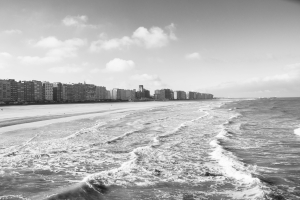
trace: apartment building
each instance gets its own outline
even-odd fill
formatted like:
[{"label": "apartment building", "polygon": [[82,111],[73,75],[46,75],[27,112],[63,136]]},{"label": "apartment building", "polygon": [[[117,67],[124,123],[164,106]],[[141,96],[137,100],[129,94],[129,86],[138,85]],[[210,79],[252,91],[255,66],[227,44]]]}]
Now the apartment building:
[{"label": "apartment building", "polygon": [[34,101],[42,101],[43,99],[43,83],[41,81],[33,80],[32,83],[33,81],[34,93]]},{"label": "apartment building", "polygon": [[25,91],[24,91],[25,89],[24,82],[18,81],[20,82],[17,82],[18,87],[17,94],[18,92],[18,97],[17,101],[20,102],[24,102],[25,100]]},{"label": "apartment building", "polygon": [[56,83],[53,83],[53,101],[60,102],[63,100],[62,97],[62,83],[58,82],[54,82]]},{"label": "apartment building", "polygon": [[23,81],[24,85],[24,100],[27,102],[32,102],[36,101],[34,99],[34,85],[32,81]]},{"label": "apartment building", "polygon": [[83,100],[88,101],[95,101],[96,99],[96,86],[92,84],[84,84],[84,91],[85,95],[84,93],[85,99]]},{"label": "apartment building", "polygon": [[53,101],[53,84],[49,82],[43,82],[43,100],[48,101]]},{"label": "apartment building", "polygon": [[11,101],[11,88],[10,81],[8,80],[0,80],[0,102],[7,102]]}]

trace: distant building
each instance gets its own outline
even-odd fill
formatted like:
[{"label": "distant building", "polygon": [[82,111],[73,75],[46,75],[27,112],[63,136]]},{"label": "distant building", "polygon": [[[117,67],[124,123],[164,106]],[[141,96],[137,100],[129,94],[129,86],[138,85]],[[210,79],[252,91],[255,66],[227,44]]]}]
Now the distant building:
[{"label": "distant building", "polygon": [[84,100],[87,101],[95,101],[96,99],[96,86],[92,84],[84,84],[84,94],[85,92],[84,96],[85,96]]},{"label": "distant building", "polygon": [[73,89],[74,101],[77,102],[82,102],[86,100],[85,93],[85,88],[84,84],[80,83],[76,83],[78,84],[73,84]]},{"label": "distant building", "polygon": [[107,95],[107,92],[106,87],[100,86],[96,86],[96,100],[98,101],[105,100]]},{"label": "distant building", "polygon": [[10,84],[10,101],[15,102],[19,101],[18,100],[18,84],[14,79],[10,79],[8,80]]},{"label": "distant building", "polygon": [[39,102],[37,101],[42,101],[43,99],[43,83],[40,81],[34,80],[32,81],[33,83],[34,97],[34,101]]},{"label": "distant building", "polygon": [[120,89],[116,88],[114,88],[113,90],[112,88],[111,95],[111,99],[116,100],[121,100],[121,93]]},{"label": "distant building", "polygon": [[53,83],[53,101],[59,102],[63,101],[62,94],[63,87],[62,83],[58,82],[54,82],[56,83]]},{"label": "distant building", "polygon": [[24,100],[27,102],[32,102],[36,101],[34,99],[34,85],[32,81],[23,81],[24,85]]},{"label": "distant building", "polygon": [[9,102],[11,99],[11,88],[10,81],[6,80],[0,80],[0,101],[3,102]]},{"label": "distant building", "polygon": [[67,101],[67,84],[62,84],[61,89],[62,90],[61,93],[61,100],[63,101]]},{"label": "distant building", "polygon": [[122,100],[126,100],[126,91],[124,89],[120,89],[120,99]]},{"label": "distant building", "polygon": [[67,101],[70,102],[75,102],[75,98],[74,85],[72,84],[65,84],[66,88],[65,87],[67,97]]},{"label": "distant building", "polygon": [[24,86],[24,82],[19,81],[17,84],[18,84],[18,92],[17,90],[18,94],[18,100],[16,101],[20,102],[24,102],[25,100],[25,91],[23,90],[25,90]]},{"label": "distant building", "polygon": [[136,93],[136,98],[139,99],[146,99],[144,98],[148,99],[151,98],[150,91],[144,88],[143,85],[139,85],[139,89]]},{"label": "distant building", "polygon": [[177,100],[185,100],[186,98],[186,92],[182,91],[174,91],[174,99]]},{"label": "distant building", "polygon": [[111,92],[108,90],[106,90],[106,94],[105,99],[109,100],[112,99],[111,96]]},{"label": "distant building", "polygon": [[53,101],[53,84],[49,82],[43,82],[43,100],[48,101]]}]

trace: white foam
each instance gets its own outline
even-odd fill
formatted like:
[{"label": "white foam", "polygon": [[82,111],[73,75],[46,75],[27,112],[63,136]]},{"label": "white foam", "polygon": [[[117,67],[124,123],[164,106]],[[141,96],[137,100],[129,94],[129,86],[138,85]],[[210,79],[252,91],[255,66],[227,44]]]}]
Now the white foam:
[{"label": "white foam", "polygon": [[222,129],[218,134],[216,137],[218,138],[222,138],[223,139],[227,138],[228,134],[228,132],[224,129]]},{"label": "white foam", "polygon": [[210,145],[214,147],[214,151],[210,154],[213,159],[215,159],[222,168],[223,174],[227,176],[235,179],[239,181],[242,181],[242,183],[249,184],[260,183],[259,179],[255,178],[252,177],[251,172],[255,171],[255,167],[251,166],[247,168],[231,153],[223,149],[222,147],[217,140],[210,141]]},{"label": "white foam", "polygon": [[[139,147],[135,149],[129,153],[130,157],[131,158],[127,161],[121,164],[122,165],[118,168],[112,169],[107,171],[103,171],[95,174],[90,175],[83,179],[83,182],[86,182],[88,185],[90,181],[95,180],[96,180],[104,184],[105,186],[116,185],[126,186],[131,185],[142,186],[155,184],[151,182],[144,178],[140,176],[134,175],[133,171],[138,168],[137,162],[145,155],[149,154],[152,152],[152,148],[149,146],[145,146],[143,147]],[[150,174],[152,173],[145,170],[143,171]]]},{"label": "white foam", "polygon": [[134,131],[129,131],[125,133],[122,135],[116,137],[112,139],[107,141],[106,143],[109,143],[114,142],[128,136],[132,134],[137,132],[139,130],[132,130]]},{"label": "white foam", "polygon": [[104,122],[99,122],[101,123],[97,123],[93,126],[89,128],[84,128],[76,132],[75,133],[68,136],[64,138],[66,140],[77,137],[78,136],[82,134],[88,133],[91,132],[95,132],[98,130],[96,129],[108,123]]},{"label": "white foam", "polygon": [[300,128],[298,128],[294,130],[294,134],[298,135],[299,137],[300,135]]}]

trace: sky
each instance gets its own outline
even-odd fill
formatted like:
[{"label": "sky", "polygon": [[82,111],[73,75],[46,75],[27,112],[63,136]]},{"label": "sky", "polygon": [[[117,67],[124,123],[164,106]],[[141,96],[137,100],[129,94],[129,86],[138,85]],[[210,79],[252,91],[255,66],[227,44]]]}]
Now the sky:
[{"label": "sky", "polygon": [[90,0],[86,1],[72,0],[0,0],[0,79],[37,80],[54,82],[73,83],[84,82],[106,87],[110,89],[114,88],[135,89],[141,84],[152,93],[156,89],[169,88],[175,90],[207,92],[219,97],[300,97],[300,1],[294,0],[192,0],[181,1],[177,0]]}]

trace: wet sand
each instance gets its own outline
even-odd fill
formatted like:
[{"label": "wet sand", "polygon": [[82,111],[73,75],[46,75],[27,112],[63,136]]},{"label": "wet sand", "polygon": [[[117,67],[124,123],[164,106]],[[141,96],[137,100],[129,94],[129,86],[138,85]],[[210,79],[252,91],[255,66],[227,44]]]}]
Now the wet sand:
[{"label": "wet sand", "polygon": [[[39,127],[55,123],[65,122],[79,119],[99,116],[107,114],[114,113],[123,112],[133,110],[148,109],[153,107],[164,106],[168,106],[177,102],[122,102],[120,103],[82,104],[69,104],[47,105],[14,106],[7,107],[0,111],[0,134],[5,132],[12,131],[25,128]],[[190,103],[185,101],[178,101],[178,103]]]}]

